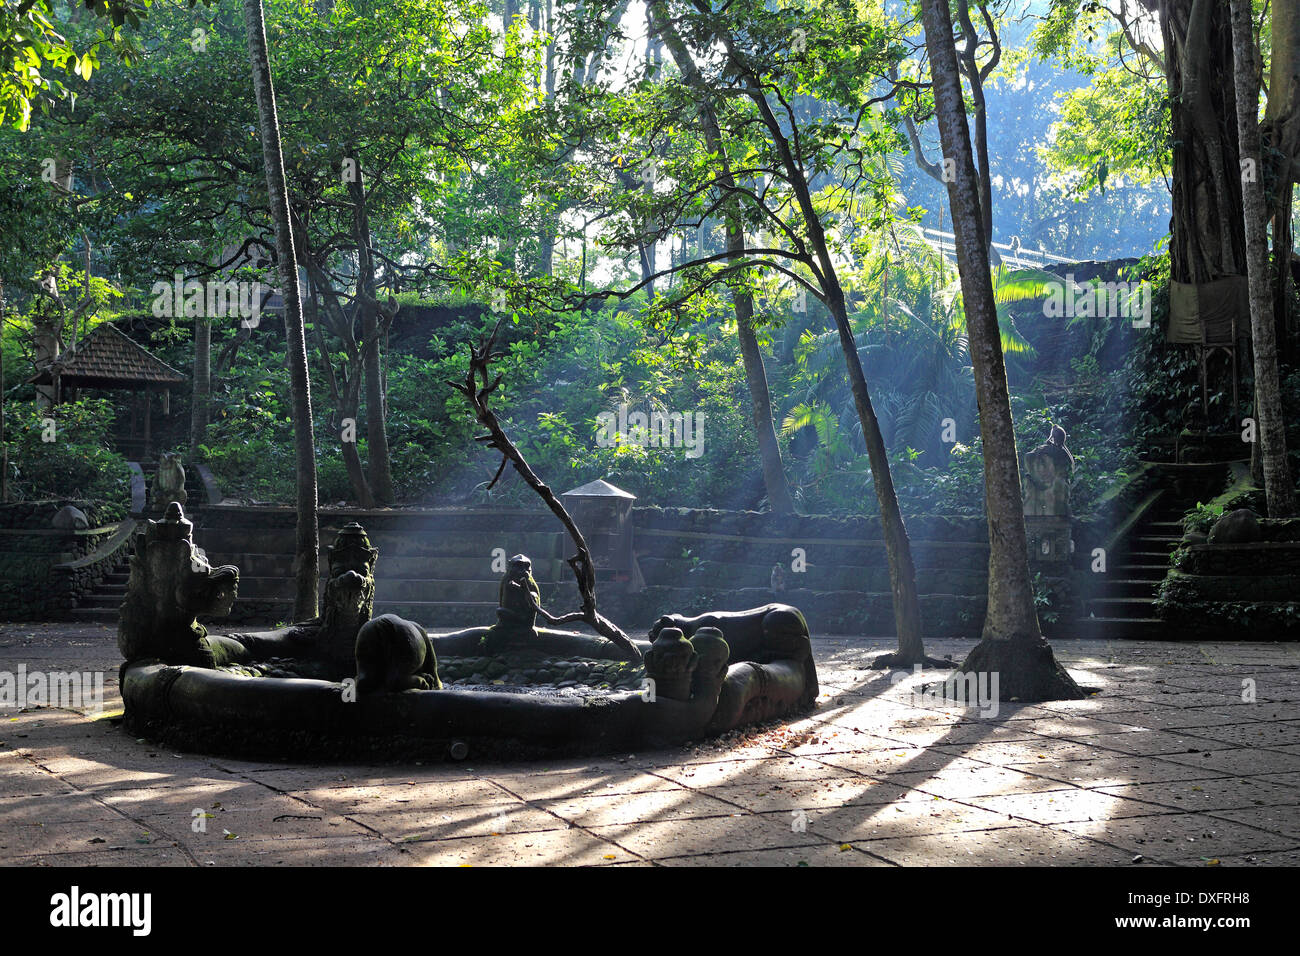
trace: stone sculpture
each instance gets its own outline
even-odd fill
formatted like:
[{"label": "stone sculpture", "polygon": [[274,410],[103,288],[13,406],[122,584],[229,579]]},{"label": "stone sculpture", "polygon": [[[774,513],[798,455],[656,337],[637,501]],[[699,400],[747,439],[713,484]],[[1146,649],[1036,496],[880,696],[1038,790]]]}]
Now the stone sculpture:
[{"label": "stone sculpture", "polygon": [[355,649],[357,690],[360,695],[381,691],[396,692],[407,690],[437,690],[443,688],[438,676],[436,653],[428,635],[420,625],[391,614],[384,614],[364,624],[357,635]]},{"label": "stone sculpture", "polygon": [[180,453],[164,452],[160,456],[151,491],[155,511],[165,511],[173,501],[182,505],[187,504],[187,493],[185,489],[185,473],[181,463]]},{"label": "stone sculpture", "polygon": [[811,706],[818,693],[818,684],[807,623],[800,611],[792,605],[771,604],[736,612],[711,612],[693,617],[671,614],[660,617],[648,635],[654,643],[665,629],[677,629],[689,637],[705,629],[716,629],[728,647],[730,663],[747,662],[763,665],[782,660],[796,663],[803,675],[803,686],[799,701],[801,707]]},{"label": "stone sculpture", "polygon": [[540,602],[540,588],[532,574],[532,561],[526,555],[518,554],[509,559],[506,572],[500,583],[496,625],[490,628],[486,636],[487,649],[496,651],[510,644],[523,642],[537,638],[536,619],[539,612],[545,615]]},{"label": "stone sculpture", "polygon": [[237,596],[239,570],[231,565],[213,568],[192,541],[193,524],[185,518],[180,503],[171,502],[162,521],[147,520],[145,527],[135,534],[126,598],[120,608],[118,646],[128,663],[150,657],[171,664],[186,664],[211,668],[227,661],[224,649],[207,641],[207,630],[195,620],[198,614],[227,615]]},{"label": "stone sculpture", "polygon": [[689,700],[693,673],[698,665],[699,655],[680,629],[666,626],[660,630],[650,649],[644,656],[644,661],[647,677],[654,681],[654,695],[677,700]]},{"label": "stone sculpture", "polygon": [[319,617],[269,632],[230,635],[222,640],[239,645],[231,651],[231,658],[242,663],[273,662],[270,672],[338,681],[355,674],[355,648],[360,629],[372,617],[375,588],[374,572],[379,552],[371,546],[367,533],[359,523],[352,522],[342,528],[328,551],[328,576]]},{"label": "stone sculpture", "polygon": [[1066,446],[1066,432],[1061,426],[1053,424],[1045,443],[1025,454],[1024,458],[1026,478],[1024,492],[1024,515],[1068,517],[1070,513],[1070,483],[1075,461]]}]

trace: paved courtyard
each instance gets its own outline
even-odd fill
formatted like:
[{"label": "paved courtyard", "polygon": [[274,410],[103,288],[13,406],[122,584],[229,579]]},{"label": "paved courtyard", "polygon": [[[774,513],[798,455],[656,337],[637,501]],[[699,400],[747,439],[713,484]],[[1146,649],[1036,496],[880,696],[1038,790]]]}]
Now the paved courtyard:
[{"label": "paved courtyard", "polygon": [[[59,624],[0,624],[0,671],[104,671],[105,714],[97,720],[72,710],[0,708],[0,861],[17,865],[755,865],[868,866],[968,864],[1151,866],[1295,865],[1300,862],[1300,645],[1057,641],[1057,654],[1079,681],[1102,692],[1085,701],[999,706],[995,715],[928,696],[921,689],[942,679],[933,672],[898,680],[867,665],[890,642],[837,636],[814,640],[822,691],[816,712],[792,724],[762,727],[689,748],[540,763],[464,763],[329,765],[252,762],[172,751],[126,735],[112,718],[121,710],[113,629]],[[931,641],[930,654],[963,656],[971,642]]]}]

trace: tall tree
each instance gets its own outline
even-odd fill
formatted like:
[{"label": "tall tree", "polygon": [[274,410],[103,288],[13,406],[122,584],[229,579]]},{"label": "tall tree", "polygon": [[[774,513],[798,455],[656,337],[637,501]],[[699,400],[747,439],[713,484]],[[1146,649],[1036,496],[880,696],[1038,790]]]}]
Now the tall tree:
[{"label": "tall tree", "polygon": [[192,393],[191,428],[189,446],[189,456],[192,462],[198,460],[200,444],[205,443],[210,414],[211,376],[211,322],[205,317],[199,316],[194,319],[194,355]]},{"label": "tall tree", "polygon": [[947,0],[922,0],[926,44],[930,59],[937,118],[945,157],[954,161],[955,176],[948,189],[984,450],[985,493],[989,532],[988,608],[981,641],[962,664],[963,671],[998,673],[1001,700],[1077,699],[1085,696],[1069,675],[1056,661],[1050,644],[1041,636],[1030,577],[1018,461],[995,299],[988,265],[978,177],[974,163]]},{"label": "tall tree", "polygon": [[[690,257],[648,275],[634,289],[644,288],[657,276],[677,274],[685,278],[667,299],[670,307],[717,283],[732,283],[762,271],[782,276],[825,306],[836,326],[881,516],[882,535],[888,562],[899,652],[879,659],[878,666],[953,665],[925,656],[914,562],[890,471],[888,453],[862,368],[841,270],[840,243],[856,189],[842,181],[854,176],[856,184],[877,187],[863,171],[862,148],[848,144],[872,104],[861,90],[860,79],[888,47],[876,22],[865,21],[846,8],[823,8],[811,17],[801,11],[772,11],[760,2],[746,2],[718,12],[705,0],[656,6],[666,35],[671,27],[691,49],[695,64],[709,63],[709,104],[723,125],[724,152],[742,160],[727,168],[707,145],[695,152],[684,144],[685,130],[698,125],[699,93],[671,82],[660,86],[661,101],[646,104],[640,148],[668,163],[664,177],[673,187],[644,199],[639,193],[628,203],[629,230],[616,237],[624,248],[667,236],[671,230],[697,229],[716,209],[726,219],[732,198],[744,209],[744,226],[759,237],[729,242],[723,252]],[[826,93],[845,97],[855,117],[833,121],[794,109],[810,84],[822,84]],[[789,39],[796,27],[806,43],[792,59]],[[818,69],[817,62],[836,62],[831,76]],[[648,220],[655,228],[648,237],[638,224]]]},{"label": "tall tree", "polygon": [[[1262,466],[1268,512],[1271,517],[1292,517],[1296,510],[1295,490],[1288,463],[1285,425],[1278,370],[1278,353],[1266,223],[1271,213],[1262,182],[1263,161],[1258,114],[1259,71],[1256,61],[1250,1],[1230,0],[1238,134],[1243,162],[1242,184],[1244,224],[1254,366],[1255,412],[1258,425],[1257,443]],[[1290,249],[1277,251],[1288,259]]]},{"label": "tall tree", "polygon": [[1273,284],[1275,319],[1279,337],[1289,345],[1291,300],[1290,285],[1294,235],[1292,226],[1293,186],[1300,178],[1300,4],[1278,2],[1271,5],[1270,35],[1271,39],[1270,76],[1264,126],[1264,138],[1269,147],[1266,155],[1274,161],[1272,204]]},{"label": "tall tree", "polygon": [[[974,135],[978,166],[981,209],[988,256],[994,264],[1000,263],[1000,257],[993,245],[992,224],[992,179],[988,142],[987,98],[985,92],[985,83],[1001,61],[1002,48],[998,28],[986,2],[975,2],[986,34],[982,39],[971,15],[972,0],[956,0],[957,18],[961,35],[961,48],[958,55],[958,66],[970,89],[971,112],[975,122]],[[943,165],[926,159],[914,116],[905,112],[903,119],[915,162],[922,171],[938,182],[945,182]],[[895,70],[890,77],[897,81],[898,75]],[[982,52],[987,47],[987,56]]]},{"label": "tall tree", "polygon": [[294,620],[305,620],[316,617],[318,608],[319,556],[318,499],[310,383],[307,365],[304,321],[276,103],[269,62],[262,0],[244,0],[243,6],[253,83],[256,98],[269,204],[274,231],[285,326],[287,354],[291,383],[297,477],[297,530],[296,539]]},{"label": "tall tree", "polygon": [[[773,422],[767,376],[754,324],[755,315],[753,292],[747,284],[738,281],[732,291],[739,344],[752,406],[752,414],[768,499],[773,512],[780,514],[794,514],[795,507],[783,466],[780,448]],[[740,197],[712,101],[712,96],[683,40],[668,18],[664,0],[653,0],[647,7],[651,27],[663,40],[686,83],[699,97],[699,117],[707,149],[716,156],[718,181],[724,197],[726,243],[734,261],[742,258],[745,246]]]}]

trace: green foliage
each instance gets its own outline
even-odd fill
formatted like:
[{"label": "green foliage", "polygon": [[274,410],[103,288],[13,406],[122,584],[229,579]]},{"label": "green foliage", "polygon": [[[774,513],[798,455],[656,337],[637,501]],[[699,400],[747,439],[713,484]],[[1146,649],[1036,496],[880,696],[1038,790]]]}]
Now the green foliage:
[{"label": "green foliage", "polygon": [[1182,520],[1185,532],[1193,532],[1208,533],[1215,522],[1224,514],[1225,506],[1222,502],[1203,503],[1198,501],[1195,507],[1184,516]]},{"label": "green foliage", "polygon": [[9,463],[9,485],[11,497],[18,500],[33,500],[51,498],[84,498],[126,506],[129,501],[130,473],[123,458],[109,449],[113,407],[107,400],[84,399],[63,404],[54,410],[37,408],[34,402],[6,402],[5,413]]}]

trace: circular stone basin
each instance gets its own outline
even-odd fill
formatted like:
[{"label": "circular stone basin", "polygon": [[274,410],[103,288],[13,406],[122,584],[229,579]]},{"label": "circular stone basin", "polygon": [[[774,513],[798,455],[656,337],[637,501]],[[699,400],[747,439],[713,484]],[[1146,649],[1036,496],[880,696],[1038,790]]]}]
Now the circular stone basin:
[{"label": "circular stone basin", "polygon": [[[656,692],[643,663],[624,660],[618,647],[603,639],[570,632],[540,630],[536,639],[488,654],[482,640],[488,628],[476,628],[430,639],[437,655],[442,689],[360,694],[351,678],[335,681],[286,676],[253,676],[266,667],[279,674],[291,673],[292,661],[256,662],[215,669],[145,660],[124,665],[121,682],[127,730],[179,748],[276,759],[350,759],[527,757],[618,752],[676,745],[808,708],[816,694],[816,677],[811,658],[726,662],[726,645],[708,673],[702,667],[674,685],[678,700]],[[653,645],[635,642],[644,655]]]}]

